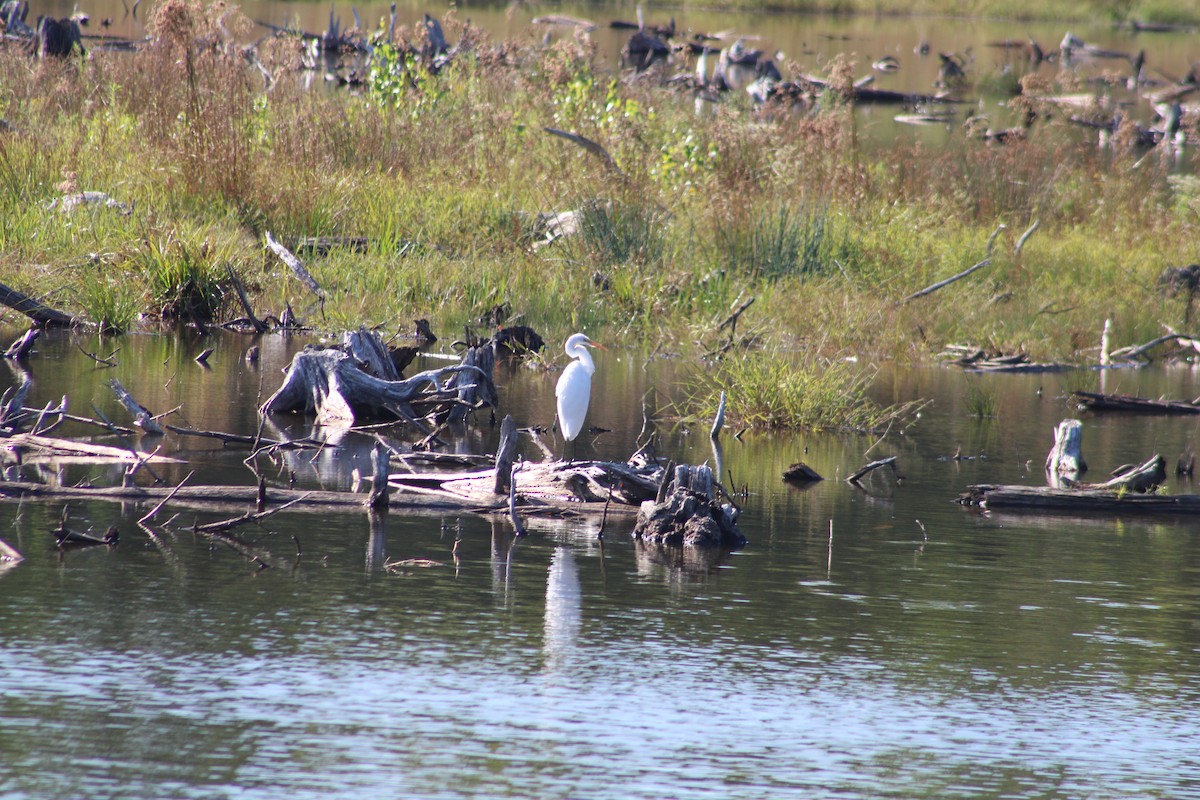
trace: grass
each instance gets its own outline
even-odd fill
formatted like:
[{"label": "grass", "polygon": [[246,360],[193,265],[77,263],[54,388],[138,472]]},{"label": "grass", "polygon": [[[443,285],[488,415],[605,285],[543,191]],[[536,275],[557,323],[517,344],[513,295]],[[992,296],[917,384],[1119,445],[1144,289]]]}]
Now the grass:
[{"label": "grass", "polygon": [[[240,313],[227,296],[228,267],[242,277],[260,314],[280,312],[289,302],[318,327],[395,326],[426,316],[440,330],[455,331],[502,302],[549,338],[583,328],[614,338],[650,338],[694,358],[728,334],[718,326],[742,301],[755,297],[740,330],[757,332],[757,348],[734,349],[693,392],[701,406],[718,386],[739,386],[731,416],[762,426],[870,428],[888,411],[858,405],[871,371],[848,364],[844,357],[922,361],[952,340],[1059,361],[1091,359],[1104,319],[1113,319],[1115,346],[1151,339],[1165,326],[1187,328],[1187,303],[1164,298],[1156,282],[1164,267],[1191,263],[1200,228],[1200,190],[1168,164],[1124,150],[1101,152],[1056,118],[1039,122],[1029,140],[999,147],[965,139],[935,153],[919,146],[865,149],[847,106],[829,102],[814,110],[760,113],[733,97],[710,116],[696,116],[691,101],[649,80],[615,81],[584,40],[561,39],[545,51],[520,42],[494,42],[448,15],[447,37],[473,42],[441,73],[396,60],[375,92],[308,91],[293,77],[299,42],[285,36],[265,40],[258,55],[279,79],[269,93],[240,54],[191,44],[215,31],[214,6],[167,0],[154,13],[155,44],[136,53],[93,53],[85,60],[35,62],[11,48],[0,50],[0,114],[13,128],[0,136],[0,272],[14,288],[45,297],[112,330],[132,330],[142,318],[218,320]],[[364,236],[367,253],[342,248],[303,258],[329,297],[318,317],[309,295],[262,246],[267,230],[288,246],[305,236]],[[550,211],[579,213],[579,234],[534,247],[530,219]],[[67,191],[102,191],[135,208],[131,215],[96,206],[65,214],[48,204]],[[982,259],[990,234],[1002,222],[989,267],[924,299],[904,304],[901,299]],[[604,147],[619,169],[570,142],[542,132],[546,125],[575,131]],[[1018,255],[1015,239],[1036,220],[1040,226]],[[847,408],[830,403],[839,392],[851,400]]]},{"label": "grass", "polygon": [[694,390],[686,403],[686,411],[691,417],[711,419],[717,408],[721,391],[727,391],[726,415],[734,423],[750,427],[769,429],[804,428],[817,431],[861,432],[878,430],[913,411],[914,405],[879,406],[869,398],[868,392],[875,371],[846,358],[830,360],[812,353],[782,353],[767,349],[723,357],[698,379]]}]

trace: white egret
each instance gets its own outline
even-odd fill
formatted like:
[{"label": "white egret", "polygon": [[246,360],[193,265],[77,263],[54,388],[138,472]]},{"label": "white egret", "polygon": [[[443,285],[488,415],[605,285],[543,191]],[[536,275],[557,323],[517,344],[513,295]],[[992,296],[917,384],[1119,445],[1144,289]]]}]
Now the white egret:
[{"label": "white egret", "polygon": [[564,348],[567,355],[574,359],[565,369],[556,386],[557,412],[560,428],[566,441],[573,441],[582,430],[589,403],[592,377],[595,372],[595,365],[587,348],[591,347],[606,349],[601,345],[592,341],[584,333],[575,333],[567,339]]}]

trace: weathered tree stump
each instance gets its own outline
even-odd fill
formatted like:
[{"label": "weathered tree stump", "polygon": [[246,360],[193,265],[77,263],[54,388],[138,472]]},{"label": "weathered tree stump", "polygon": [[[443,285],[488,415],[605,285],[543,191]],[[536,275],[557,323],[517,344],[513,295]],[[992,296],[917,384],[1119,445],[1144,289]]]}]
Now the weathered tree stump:
[{"label": "weathered tree stump", "polygon": [[748,542],[736,525],[737,511],[730,506],[721,506],[713,498],[714,479],[710,468],[702,465],[694,467],[682,466],[676,468],[673,488],[663,501],[644,501],[641,506],[632,536],[642,541],[673,546],[710,547],[740,547]]},{"label": "weathered tree stump", "polygon": [[262,413],[315,413],[319,425],[351,426],[360,417],[376,418],[386,415],[393,418],[416,419],[426,415],[432,409],[451,406],[456,400],[456,393],[443,391],[439,383],[444,376],[462,371],[479,371],[476,367],[455,365],[422,372],[406,380],[388,381],[371,375],[361,369],[359,359],[340,350],[330,349],[307,349],[295,356],[282,385],[261,407]]},{"label": "weathered tree stump", "polygon": [[1086,471],[1087,467],[1082,455],[1082,424],[1079,420],[1067,419],[1059,423],[1054,432],[1055,442],[1047,457],[1045,467],[1051,478],[1052,483],[1060,476],[1074,477]]},{"label": "weathered tree stump", "polygon": [[[364,328],[343,335],[343,344],[338,348],[319,349],[311,346],[295,356],[282,385],[259,409],[264,413],[315,413],[318,424],[346,426],[353,425],[358,418],[396,418],[411,422],[434,413],[440,416],[451,413],[460,401],[461,387],[443,386],[439,383],[445,376],[468,372],[472,385],[483,385],[490,388],[492,398],[496,397],[490,374],[479,366],[465,363],[422,372],[406,380],[401,380],[390,353],[378,335]],[[488,361],[482,365],[490,368],[492,362]]]}]

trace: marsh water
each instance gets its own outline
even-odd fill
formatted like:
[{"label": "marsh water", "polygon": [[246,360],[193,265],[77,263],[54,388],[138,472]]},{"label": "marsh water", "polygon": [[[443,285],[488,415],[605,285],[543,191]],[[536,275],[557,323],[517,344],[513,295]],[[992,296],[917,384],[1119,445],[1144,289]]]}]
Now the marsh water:
[{"label": "marsh water", "polygon": [[[1200,539],[1195,522],[981,513],[955,504],[958,491],[976,482],[1039,483],[1054,423],[1077,414],[1062,397],[1075,387],[1186,399],[1200,395],[1200,373],[1189,367],[985,376],[947,367],[884,369],[874,384],[880,401],[926,399],[920,417],[882,437],[724,433],[721,472],[739,491],[748,546],[734,553],[680,553],[637,546],[626,518],[610,518],[602,541],[593,521],[540,522],[518,540],[507,522],[466,513],[429,516],[392,512],[374,529],[365,513],[277,515],[239,535],[272,553],[274,567],[260,571],[234,551],[191,534],[190,525],[237,513],[175,508],[152,540],[133,523],[147,509],[112,503],[69,503],[71,527],[122,533],[118,546],[58,553],[50,532],[63,517],[63,502],[0,502],[0,533],[27,558],[0,576],[0,796],[118,798],[558,797],[569,798],[981,797],[1200,797]],[[26,365],[34,381],[27,405],[41,406],[67,395],[76,414],[125,420],[105,382],[114,376],[155,412],[180,407],[170,421],[195,428],[253,433],[256,404],[275,388],[303,337],[134,335],[112,340],[52,333]],[[655,419],[661,456],[697,462],[716,458],[706,432],[671,422],[668,406],[695,367],[611,341],[599,361],[590,422],[611,431],[587,436],[581,455],[625,456],[641,430],[643,397]],[[1195,419],[1084,415],[1084,452],[1095,476],[1158,451],[1173,461],[1195,442]],[[340,444],[321,455],[255,462],[272,484],[345,489],[373,434],[315,430],[302,419],[275,418],[275,435],[316,435]],[[245,449],[173,435],[140,444],[189,463],[156,468],[164,482],[253,483]],[[554,370],[513,363],[497,371],[502,411],[529,425],[552,423]],[[26,480],[116,482],[112,469],[25,465]],[[452,435],[452,450],[486,452],[497,434],[485,416]],[[868,459],[898,455],[899,476],[877,472],[859,489],[841,479]],[[781,470],[802,459],[828,478],[804,490],[783,484]],[[56,434],[114,443],[105,433],[70,423]],[[436,563],[389,573],[384,562],[416,558]],[[215,347],[208,370],[190,360],[204,347]],[[84,356],[117,350],[111,369]],[[243,359],[252,343],[262,348],[257,366]],[[1172,478],[1171,492],[1195,491],[1190,482]],[[19,380],[5,368],[0,390]]]}]

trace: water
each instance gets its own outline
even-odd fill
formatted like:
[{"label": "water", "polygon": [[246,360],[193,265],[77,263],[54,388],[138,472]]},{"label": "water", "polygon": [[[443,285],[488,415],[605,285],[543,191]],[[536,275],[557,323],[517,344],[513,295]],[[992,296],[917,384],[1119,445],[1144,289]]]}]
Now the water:
[{"label": "water", "polygon": [[[541,798],[984,797],[1200,797],[1197,704],[1200,699],[1200,551],[1192,522],[984,514],[952,503],[957,491],[974,482],[1038,483],[1053,424],[1072,413],[1059,397],[1068,388],[1101,388],[1098,374],[972,376],[946,367],[884,372],[875,388],[882,399],[930,399],[918,421],[884,438],[753,434],[721,439],[725,474],[749,491],[741,523],[751,545],[733,554],[668,553],[632,543],[629,520],[611,520],[602,545],[588,523],[532,521],[533,535],[516,542],[503,519],[391,513],[374,532],[365,514],[281,514],[239,534],[275,555],[275,568],[259,571],[238,554],[188,533],[191,523],[231,515],[187,509],[153,541],[132,524],[145,510],[108,503],[70,503],[73,527],[121,528],[118,547],[57,554],[48,531],[61,519],[62,503],[0,503],[0,532],[28,558],[0,575],[0,796],[119,798],[537,797]],[[110,418],[123,419],[103,382],[115,375],[155,412],[175,406],[196,427],[247,432],[255,426],[254,406],[304,340],[265,336],[260,368],[241,360],[251,338],[219,336],[210,371],[189,361],[201,342],[149,335],[122,338],[117,369],[100,369],[75,346],[103,355],[112,347],[60,334],[46,337],[31,364],[34,406],[69,395],[78,414],[92,402]],[[601,355],[591,423],[613,428],[583,446],[606,457],[623,454],[641,427],[641,398],[651,387],[663,404],[691,367],[643,357],[613,341]],[[1195,419],[1086,416],[1083,448],[1097,479],[1107,468],[1160,451],[1171,461],[1193,442]],[[554,373],[518,367],[500,375],[502,404],[524,424],[551,422]],[[162,451],[186,456],[201,480],[248,484],[243,452],[171,435]],[[1200,378],[1191,368],[1159,368],[1104,375],[1107,390],[1175,397],[1200,395]],[[343,450],[300,468],[310,456],[287,462],[301,485],[342,488],[369,438],[350,435]],[[664,452],[691,461],[713,458],[707,436],[661,422]],[[896,454],[903,481],[878,472],[861,491],[839,479],[868,459]],[[784,466],[803,458],[830,479],[803,491],[778,480]],[[454,440],[459,449],[494,447],[495,432],[483,420]],[[971,417],[966,397],[973,390],[996,398],[997,419]],[[112,480],[112,473],[73,467],[46,478]],[[440,563],[389,575],[382,561],[412,558]],[[272,483],[286,483],[286,473],[261,462]],[[167,482],[181,479],[185,468],[162,468]],[[946,461],[956,450],[983,459]]]}]

